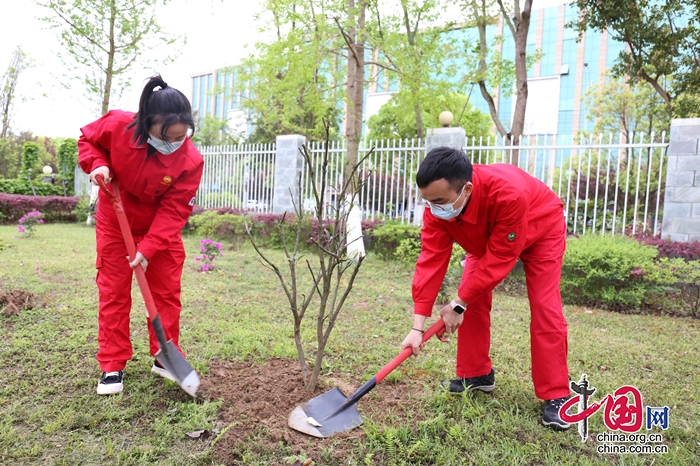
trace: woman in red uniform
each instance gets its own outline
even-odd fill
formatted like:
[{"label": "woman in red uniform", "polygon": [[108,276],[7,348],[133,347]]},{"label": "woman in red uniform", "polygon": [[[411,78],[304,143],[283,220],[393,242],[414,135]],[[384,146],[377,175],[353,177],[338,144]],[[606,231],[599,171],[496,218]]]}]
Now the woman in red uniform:
[{"label": "woman in red uniform", "polygon": [[[203,168],[203,158],[187,136],[194,128],[190,103],[183,93],[167,85],[160,76],[154,76],[147,82],[141,96],[137,113],[114,110],[81,129],[82,135],[78,144],[80,165],[94,184],[96,174],[103,174],[106,183],[116,179],[137,248],[136,257],[130,262],[114,209],[107,198],[100,191],[100,208],[96,216],[97,272],[96,280],[99,291],[99,326],[97,359],[103,372],[96,390],[101,395],[120,393],[123,389],[124,368],[131,357],[130,324],[132,269],[139,265],[143,267],[167,336],[178,346],[179,332],[181,277],[185,254],[180,232],[192,211]],[[150,353],[153,357],[159,348],[154,332],[149,323]],[[172,380],[172,376],[155,360],[151,371]]]}]

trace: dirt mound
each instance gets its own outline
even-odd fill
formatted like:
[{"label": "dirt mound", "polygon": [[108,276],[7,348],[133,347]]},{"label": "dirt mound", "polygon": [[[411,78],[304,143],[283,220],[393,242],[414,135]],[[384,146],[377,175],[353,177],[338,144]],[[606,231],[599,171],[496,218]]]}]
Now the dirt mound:
[{"label": "dirt mound", "polygon": [[0,309],[3,309],[1,314],[8,315],[14,315],[19,314],[20,311],[31,309],[36,306],[36,300],[34,294],[21,290],[13,290],[8,292],[0,291]]},{"label": "dirt mound", "polygon": [[[364,381],[347,374],[334,374],[334,379],[323,379],[324,386],[311,394],[304,389],[299,362],[293,359],[273,358],[260,362],[249,359],[242,361],[229,361],[213,360],[210,365],[210,373],[202,382],[200,392],[205,398],[224,401],[220,415],[221,435],[214,448],[216,460],[228,465],[241,464],[241,458],[237,451],[246,450],[265,454],[281,448],[280,442],[294,454],[300,454],[302,449],[309,458],[316,460],[322,450],[332,448],[335,456],[342,457],[344,452],[355,448],[366,437],[362,429],[355,429],[349,432],[337,434],[328,439],[317,439],[295,431],[287,426],[287,418],[295,407],[337,386],[348,396]],[[409,383],[381,384],[358,402],[358,407],[364,419],[383,426],[386,418],[405,415],[417,401],[423,390],[422,384],[416,380],[408,380]]]}]

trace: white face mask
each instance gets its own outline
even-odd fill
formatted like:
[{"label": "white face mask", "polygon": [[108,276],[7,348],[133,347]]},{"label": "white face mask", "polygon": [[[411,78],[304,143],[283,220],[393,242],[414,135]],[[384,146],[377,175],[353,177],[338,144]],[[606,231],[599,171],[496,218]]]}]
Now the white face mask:
[{"label": "white face mask", "polygon": [[158,139],[154,137],[149,134],[148,143],[153,146],[156,150],[162,154],[167,155],[174,153],[186,140],[178,141],[172,143]]},{"label": "white face mask", "polygon": [[456,200],[451,203],[442,204],[438,205],[426,201],[430,208],[431,213],[437,218],[444,220],[449,220],[459,215],[462,209],[455,209],[454,204],[458,201],[461,196],[462,192],[466,186],[465,184],[461,189]]}]

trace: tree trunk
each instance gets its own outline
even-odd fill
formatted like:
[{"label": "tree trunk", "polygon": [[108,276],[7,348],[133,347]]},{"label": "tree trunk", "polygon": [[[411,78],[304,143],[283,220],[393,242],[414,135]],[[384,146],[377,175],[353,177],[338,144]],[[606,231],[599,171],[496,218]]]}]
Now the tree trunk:
[{"label": "tree trunk", "polygon": [[480,91],[489,108],[490,115],[499,134],[504,138],[508,138],[509,134],[500,120],[494,100],[486,86],[485,78],[487,70],[486,55],[487,57],[486,28],[486,19],[485,2],[482,2],[481,12],[475,0],[471,2],[479,34],[479,42],[480,46],[479,57],[479,65],[478,69],[479,75],[478,83]]},{"label": "tree trunk", "polygon": [[115,1],[113,0],[110,3],[109,43],[108,61],[105,73],[105,83],[103,91],[103,97],[101,109],[101,114],[103,115],[107,113],[109,109],[114,63],[115,51],[115,22],[117,13],[116,8]]},{"label": "tree trunk", "polygon": [[[348,0],[348,8],[350,24],[347,34],[348,49],[347,72],[347,79],[346,88],[348,99],[346,117],[346,128],[347,150],[346,167],[344,175],[344,181],[346,185],[350,182],[353,186],[357,180],[351,179],[352,167],[357,163],[359,151],[359,144],[362,132],[362,124],[365,64],[364,55],[364,40],[365,14],[368,0],[359,0],[356,7],[355,0]],[[354,24],[355,14],[357,14],[357,25]]]},{"label": "tree trunk", "polygon": [[416,113],[416,130],[418,140],[423,138],[423,128],[422,115],[420,105],[421,104],[417,103],[414,108],[414,109]]},{"label": "tree trunk", "polygon": [[[518,147],[524,128],[524,124],[528,95],[527,70],[527,38],[530,22],[532,4],[532,0],[527,0],[523,11],[516,20],[515,25],[515,59],[516,81],[517,95],[513,117],[513,121],[510,133],[511,137],[511,144]],[[519,153],[517,149],[510,152],[510,158],[509,163],[518,165]]]}]

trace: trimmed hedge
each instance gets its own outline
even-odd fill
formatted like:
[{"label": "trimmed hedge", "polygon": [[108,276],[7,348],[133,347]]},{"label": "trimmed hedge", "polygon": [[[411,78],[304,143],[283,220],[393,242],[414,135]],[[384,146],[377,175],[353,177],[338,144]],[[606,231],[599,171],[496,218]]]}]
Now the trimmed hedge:
[{"label": "trimmed hedge", "polygon": [[33,181],[33,189],[28,180],[24,179],[0,179],[0,193],[15,194],[19,195],[32,196],[36,193],[36,196],[63,196],[64,192],[62,186],[45,183],[38,181]]},{"label": "trimmed hedge", "polygon": [[43,196],[30,196],[0,193],[0,219],[5,223],[12,223],[17,221],[25,214],[32,211],[40,211],[47,222],[56,221],[77,221],[77,215],[75,210],[81,198],[75,197]]},{"label": "trimmed hedge", "polygon": [[[259,213],[249,212],[238,209],[227,208],[213,209],[195,208],[187,223],[186,230],[204,238],[210,238],[229,241],[235,245],[248,241],[243,215],[247,214],[247,220],[253,236],[258,246],[279,249],[283,249],[282,238],[277,224],[282,217],[282,214]],[[318,235],[317,222],[315,218],[307,216],[304,222],[302,235],[303,247],[311,248]],[[286,214],[284,221],[284,234],[288,247],[292,247],[296,234],[296,223],[294,214]],[[372,231],[381,221],[369,222],[362,221],[362,226],[365,236],[364,240],[367,248],[369,241],[368,232]],[[330,233],[331,220],[327,220],[323,230],[324,234]]]}]

